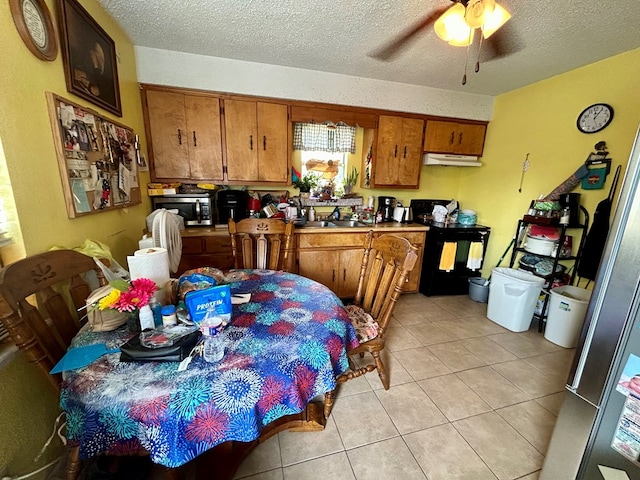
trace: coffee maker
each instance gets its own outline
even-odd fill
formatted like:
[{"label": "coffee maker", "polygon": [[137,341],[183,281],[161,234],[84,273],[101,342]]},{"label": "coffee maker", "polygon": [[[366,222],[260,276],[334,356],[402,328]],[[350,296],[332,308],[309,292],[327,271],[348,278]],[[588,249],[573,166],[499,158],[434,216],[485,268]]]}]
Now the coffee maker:
[{"label": "coffee maker", "polygon": [[568,207],[570,216],[569,221],[569,225],[574,226],[580,225],[580,193],[566,193],[559,196],[559,202],[562,209]]},{"label": "coffee maker", "polygon": [[395,197],[385,196],[378,196],[378,212],[381,212],[383,222],[393,222],[394,220],[393,214],[394,214],[395,201],[396,201]]},{"label": "coffee maker", "polygon": [[240,190],[232,190],[220,190],[217,195],[218,221],[219,224],[226,224],[230,218],[234,219],[236,222],[247,217],[247,207],[248,195],[246,191]]}]

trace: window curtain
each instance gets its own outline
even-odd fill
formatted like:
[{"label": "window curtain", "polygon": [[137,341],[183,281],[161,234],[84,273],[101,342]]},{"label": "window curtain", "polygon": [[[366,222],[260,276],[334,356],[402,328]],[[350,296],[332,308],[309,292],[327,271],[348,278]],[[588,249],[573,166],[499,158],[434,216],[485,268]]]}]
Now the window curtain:
[{"label": "window curtain", "polygon": [[294,123],[294,139],[293,146],[294,150],[355,153],[355,142],[356,128],[343,124],[339,124],[335,125],[331,123],[320,124],[314,123]]}]

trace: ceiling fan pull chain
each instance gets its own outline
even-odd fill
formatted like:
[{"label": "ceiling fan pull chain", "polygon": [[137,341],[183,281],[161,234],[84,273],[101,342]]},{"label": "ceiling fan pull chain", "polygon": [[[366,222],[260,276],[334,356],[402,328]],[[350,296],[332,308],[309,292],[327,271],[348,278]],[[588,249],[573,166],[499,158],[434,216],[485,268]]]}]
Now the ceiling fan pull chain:
[{"label": "ceiling fan pull chain", "polygon": [[480,68],[480,55],[483,42],[483,36],[481,33],[480,37],[478,51],[477,60],[475,66],[475,73],[478,73]]},{"label": "ceiling fan pull chain", "polygon": [[471,29],[470,34],[470,41],[466,48],[466,52],[464,69],[464,73],[462,81],[462,85],[466,85],[467,79],[467,67],[469,56],[470,47],[471,41],[473,35],[474,29]]}]

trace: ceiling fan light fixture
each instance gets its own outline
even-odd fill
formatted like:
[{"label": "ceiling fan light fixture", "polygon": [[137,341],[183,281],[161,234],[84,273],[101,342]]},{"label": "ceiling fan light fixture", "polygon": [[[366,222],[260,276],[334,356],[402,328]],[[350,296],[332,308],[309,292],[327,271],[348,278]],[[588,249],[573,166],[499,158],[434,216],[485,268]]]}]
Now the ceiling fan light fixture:
[{"label": "ceiling fan light fixture", "polygon": [[434,25],[434,29],[438,37],[447,42],[457,42],[466,41],[468,46],[471,29],[467,24],[465,20],[465,7],[460,3],[456,3],[442,14],[436,21]]},{"label": "ceiling fan light fixture", "polygon": [[488,17],[486,21],[481,27],[482,32],[485,39],[487,39],[507,22],[511,18],[511,14],[505,9],[500,5],[496,3],[492,14]]},{"label": "ceiling fan light fixture", "polygon": [[494,11],[495,7],[495,0],[469,0],[465,12],[465,20],[468,26],[472,28],[479,28],[485,23]]}]

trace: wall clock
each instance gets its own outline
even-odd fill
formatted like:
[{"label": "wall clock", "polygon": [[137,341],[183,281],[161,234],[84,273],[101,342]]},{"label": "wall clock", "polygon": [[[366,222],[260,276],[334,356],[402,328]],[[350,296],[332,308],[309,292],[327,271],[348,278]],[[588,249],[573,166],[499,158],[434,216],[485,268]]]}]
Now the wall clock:
[{"label": "wall clock", "polygon": [[607,127],[612,121],[614,114],[613,108],[609,105],[604,103],[598,103],[590,106],[583,110],[579,115],[577,119],[577,128],[584,133],[595,133],[600,131]]},{"label": "wall clock", "polygon": [[54,29],[50,13],[44,1],[45,0],[9,0],[9,4],[12,16],[18,32],[28,49],[37,57],[43,60],[52,61],[56,58],[58,48]]}]

